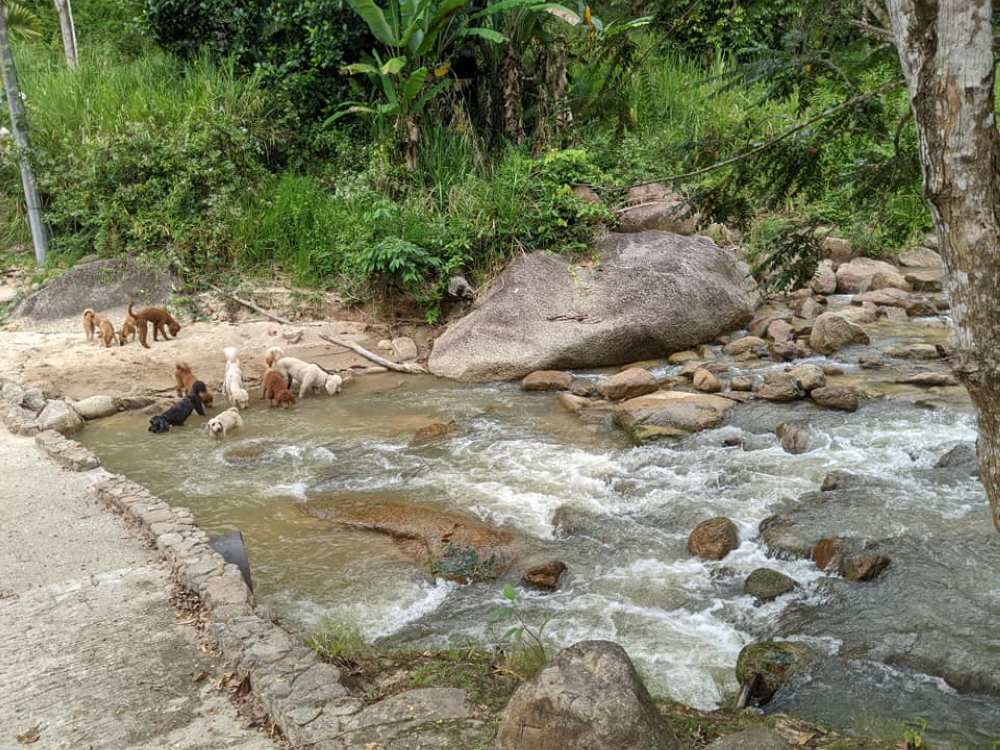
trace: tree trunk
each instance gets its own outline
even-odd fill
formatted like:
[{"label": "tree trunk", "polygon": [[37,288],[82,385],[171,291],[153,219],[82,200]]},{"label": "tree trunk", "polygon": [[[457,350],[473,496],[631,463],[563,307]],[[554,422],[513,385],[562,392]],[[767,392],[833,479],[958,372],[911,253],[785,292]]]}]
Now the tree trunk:
[{"label": "tree trunk", "polygon": [[892,23],[894,38],[908,87],[917,130],[924,189],[939,237],[946,270],[954,325],[952,366],[971,396],[978,417],[980,474],[988,497],[995,526],[1000,530],[1000,215],[1000,142],[995,121],[994,66],[991,0],[888,0],[886,4]]},{"label": "tree trunk", "polygon": [[75,69],[78,65],[78,52],[75,28],[70,0],[54,0],[59,19],[61,32],[67,64],[70,69]]},{"label": "tree trunk", "polygon": [[30,145],[25,114],[17,78],[12,49],[7,29],[5,5],[0,4],[0,72],[6,93],[14,138],[17,147],[19,164],[25,196],[36,259],[37,263],[44,263],[47,253],[47,240],[41,212],[41,207],[29,159]]}]

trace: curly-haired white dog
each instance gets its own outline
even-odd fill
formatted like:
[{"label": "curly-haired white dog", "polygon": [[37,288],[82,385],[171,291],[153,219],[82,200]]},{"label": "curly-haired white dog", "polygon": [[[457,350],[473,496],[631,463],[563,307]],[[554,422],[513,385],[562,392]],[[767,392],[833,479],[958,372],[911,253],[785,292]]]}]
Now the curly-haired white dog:
[{"label": "curly-haired white dog", "polygon": [[222,412],[208,421],[206,429],[209,435],[217,440],[221,440],[228,432],[242,427],[243,421],[238,408],[234,406]]},{"label": "curly-haired white dog", "polygon": [[296,382],[300,383],[299,397],[303,399],[310,391],[324,389],[328,395],[334,395],[342,391],[343,378],[339,375],[327,371],[315,363],[309,363],[296,358],[283,356],[283,351],[277,346],[268,348],[266,361],[268,366],[281,373],[289,384]]},{"label": "curly-haired white dog", "polygon": [[240,409],[246,409],[249,404],[249,394],[243,385],[242,370],[236,347],[227,347],[223,350],[227,360],[225,374],[223,380],[223,392],[228,398],[231,405]]}]

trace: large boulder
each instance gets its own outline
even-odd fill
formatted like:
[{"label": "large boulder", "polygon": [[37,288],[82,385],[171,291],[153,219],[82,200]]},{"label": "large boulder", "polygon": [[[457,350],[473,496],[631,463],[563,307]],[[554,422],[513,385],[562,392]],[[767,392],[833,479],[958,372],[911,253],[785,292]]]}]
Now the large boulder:
[{"label": "large boulder", "polygon": [[660,714],[625,651],[617,644],[605,641],[583,641],[562,650],[533,678],[519,687],[505,708],[496,739],[496,750],[605,750],[673,750],[681,747],[675,734]]},{"label": "large boulder", "polygon": [[746,266],[705,237],[683,237],[657,230],[632,234],[612,234],[599,248],[600,264],[575,265],[567,257],[538,252],[518,257],[476,304],[471,313],[454,324],[436,341],[428,363],[432,373],[467,382],[514,379],[538,369],[563,369],[623,364],[658,357],[696,345],[745,324],[751,318],[757,296]]},{"label": "large boulder", "polygon": [[102,260],[74,267],[16,305],[9,314],[10,319],[26,317],[36,320],[53,320],[80,315],[88,307],[98,311],[127,305],[132,298],[144,302],[163,302],[171,297],[177,281],[169,272],[149,267],[132,257],[123,261],[116,259]]},{"label": "large boulder", "polygon": [[813,326],[809,342],[812,349],[820,354],[830,354],[842,348],[857,343],[868,344],[870,340],[864,329],[852,322],[846,316],[836,313],[824,313],[817,318]]},{"label": "large boulder", "polygon": [[617,424],[630,434],[634,443],[638,444],[644,441],[661,437],[679,437],[719,426],[725,422],[736,402],[720,396],[674,391],[659,391],[628,400],[617,405],[614,417]]},{"label": "large boulder", "polygon": [[497,529],[470,514],[424,504],[385,501],[378,498],[346,497],[332,493],[316,496],[302,506],[303,513],[351,528],[380,532],[394,539],[405,553],[428,566],[434,575],[460,582],[492,580],[502,574],[512,559],[512,535]]},{"label": "large boulder", "polygon": [[844,294],[855,294],[868,291],[871,286],[872,277],[879,272],[883,272],[887,274],[898,274],[896,267],[888,263],[867,258],[856,258],[838,267],[836,272],[837,282],[837,292]]}]

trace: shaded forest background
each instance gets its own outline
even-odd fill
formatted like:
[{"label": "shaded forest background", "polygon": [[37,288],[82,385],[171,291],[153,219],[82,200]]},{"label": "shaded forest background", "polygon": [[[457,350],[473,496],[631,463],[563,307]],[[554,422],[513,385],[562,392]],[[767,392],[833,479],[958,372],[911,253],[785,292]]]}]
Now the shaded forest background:
[{"label": "shaded forest background", "polygon": [[[85,255],[144,254],[185,271],[188,278],[225,284],[248,275],[286,276],[297,284],[336,291],[350,302],[393,296],[412,300],[434,321],[449,277],[459,271],[480,282],[523,249],[586,253],[595,235],[614,228],[629,185],[659,180],[694,203],[704,229],[733,228],[761,277],[780,287],[811,275],[825,234],[847,237],[860,254],[891,255],[932,228],[922,196],[914,130],[894,48],[870,3],[600,0],[591,6],[519,0],[146,0],[77,0],[74,9],[80,52],[79,69],[67,68],[54,5],[39,0],[22,3],[37,19],[35,38],[16,38],[14,44],[33,142],[31,151],[53,249],[50,263],[66,265]],[[0,134],[0,246],[30,242],[12,138]],[[603,201],[590,203],[573,191],[588,185]]]}]

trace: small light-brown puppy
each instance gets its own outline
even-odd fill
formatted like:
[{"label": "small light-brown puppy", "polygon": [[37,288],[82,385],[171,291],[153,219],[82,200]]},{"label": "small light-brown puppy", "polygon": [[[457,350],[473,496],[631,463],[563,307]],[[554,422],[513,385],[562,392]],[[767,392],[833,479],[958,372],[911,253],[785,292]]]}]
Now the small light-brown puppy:
[{"label": "small light-brown puppy", "polygon": [[273,369],[268,369],[265,374],[263,383],[264,385],[263,398],[269,401],[271,406],[279,405],[285,409],[295,402],[295,396],[287,387],[284,375],[278,371]]},{"label": "small light-brown puppy", "polygon": [[240,415],[238,407],[231,407],[209,420],[206,429],[207,433],[216,440],[220,440],[226,436],[228,432],[242,427],[243,421]]},{"label": "small light-brown puppy", "polygon": [[[178,396],[181,396],[192,391],[198,379],[193,373],[188,365],[182,361],[175,364],[175,371],[176,391]],[[213,398],[210,392],[205,391],[199,394],[202,402],[205,407],[210,408],[213,406]]]},{"label": "small light-brown puppy", "polygon": [[115,339],[114,329],[110,322],[92,309],[88,308],[83,312],[83,326],[87,341],[93,341],[96,333],[102,343],[108,348]]},{"label": "small light-brown puppy", "polygon": [[163,335],[165,341],[170,339],[164,327],[167,328],[172,336],[176,337],[181,327],[165,309],[153,307],[142,308],[138,311],[132,310],[136,300],[131,300],[128,310],[128,314],[134,317],[141,345],[145,348],[151,348],[147,342],[148,328],[149,323],[153,323],[153,340],[158,341],[158,333]]},{"label": "small light-brown puppy", "polygon": [[119,346],[125,345],[129,339],[133,340],[137,337],[136,321],[133,315],[127,314],[125,320],[122,325],[119,334]]}]

